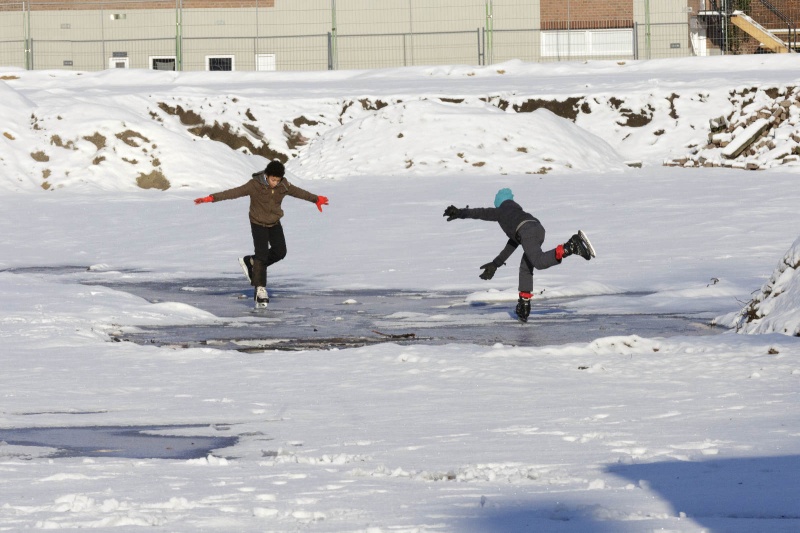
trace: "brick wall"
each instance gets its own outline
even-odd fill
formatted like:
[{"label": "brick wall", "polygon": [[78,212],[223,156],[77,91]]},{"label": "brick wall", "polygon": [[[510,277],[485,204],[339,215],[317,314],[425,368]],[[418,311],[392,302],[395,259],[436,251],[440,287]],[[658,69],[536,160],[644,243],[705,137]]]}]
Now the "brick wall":
[{"label": "brick wall", "polygon": [[[782,21],[768,9],[758,0],[751,0],[750,7],[750,13],[752,18],[767,28],[779,27],[786,28],[786,23]],[[800,0],[769,0],[772,5],[796,24],[800,24]]]},{"label": "brick wall", "polygon": [[623,28],[630,28],[633,24],[633,0],[609,0],[602,2],[595,0],[540,0],[541,26],[543,30],[570,29]]}]

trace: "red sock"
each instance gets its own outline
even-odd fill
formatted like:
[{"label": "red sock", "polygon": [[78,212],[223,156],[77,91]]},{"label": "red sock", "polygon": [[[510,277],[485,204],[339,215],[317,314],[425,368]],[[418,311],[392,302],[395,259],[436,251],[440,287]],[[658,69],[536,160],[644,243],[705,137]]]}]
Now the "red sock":
[{"label": "red sock", "polygon": [[555,255],[557,260],[560,261],[563,259],[564,255],[564,248],[563,244],[561,244],[556,247],[555,251]]},{"label": "red sock", "polygon": [[522,298],[527,299],[532,299],[533,295],[532,293],[524,292],[519,292],[519,296]]}]

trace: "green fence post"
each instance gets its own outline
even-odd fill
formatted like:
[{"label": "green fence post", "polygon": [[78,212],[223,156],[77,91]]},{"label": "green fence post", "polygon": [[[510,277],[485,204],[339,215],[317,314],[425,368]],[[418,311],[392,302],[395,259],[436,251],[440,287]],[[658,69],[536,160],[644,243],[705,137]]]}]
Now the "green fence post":
[{"label": "green fence post", "polygon": [[486,0],[485,7],[486,5],[486,19],[485,23],[486,27],[486,32],[484,56],[484,63],[488,65],[493,64],[493,0]]},{"label": "green fence post", "polygon": [[176,42],[175,46],[176,52],[176,71],[183,71],[182,56],[182,0],[176,0]]},{"label": "green fence post", "polygon": [[649,0],[645,0],[645,39],[646,59],[651,59],[651,33],[650,10],[650,4]]},{"label": "green fence post", "polygon": [[29,70],[33,69],[30,29],[30,2],[23,2],[22,6],[23,12],[24,53],[25,70]]},{"label": "green fence post", "polygon": [[329,70],[337,70],[338,68],[337,34],[337,21],[336,0],[331,0],[331,31],[329,39]]}]

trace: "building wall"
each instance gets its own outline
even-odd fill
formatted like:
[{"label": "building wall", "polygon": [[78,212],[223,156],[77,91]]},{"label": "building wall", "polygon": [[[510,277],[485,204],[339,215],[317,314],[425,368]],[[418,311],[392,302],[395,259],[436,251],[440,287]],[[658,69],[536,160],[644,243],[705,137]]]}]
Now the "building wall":
[{"label": "building wall", "polygon": [[[255,70],[257,55],[273,57],[277,70],[325,70],[332,59],[334,68],[345,69],[440,64],[490,64],[518,58],[527,61],[609,58],[608,54],[595,56],[547,54],[546,32],[576,32],[559,34],[558,39],[582,38],[595,29],[609,29],[605,36],[599,31],[599,40],[619,37],[630,52],[612,56],[616,58],[689,56],[686,0],[610,0],[604,3],[574,0],[491,0],[489,9],[485,0],[336,0],[335,17],[331,0],[213,0],[132,1],[48,0],[31,5],[31,12],[22,12],[20,2],[0,0],[0,64],[25,65],[18,50],[24,37],[23,26],[29,20],[35,68],[71,68],[77,70],[108,69],[112,58],[131,68],[151,68],[151,57],[183,57],[182,70],[205,70],[208,56],[233,56],[235,70]],[[633,51],[633,23],[639,26],[636,36],[639,50]],[[679,50],[670,47],[679,42]]]},{"label": "building wall", "polygon": [[[264,8],[273,7],[276,0],[175,0],[169,1],[163,0],[130,1],[120,0],[42,0],[38,2],[31,2],[30,11],[64,11],[105,9],[112,10],[122,10],[175,9],[180,2],[183,8],[205,9],[216,8],[227,9],[246,8],[259,6]],[[4,5],[20,3],[14,0],[0,0],[0,12]]]},{"label": "building wall", "polygon": [[636,24],[639,59],[653,59],[692,55],[688,24],[691,13],[685,0],[644,0],[634,3],[634,23]]}]

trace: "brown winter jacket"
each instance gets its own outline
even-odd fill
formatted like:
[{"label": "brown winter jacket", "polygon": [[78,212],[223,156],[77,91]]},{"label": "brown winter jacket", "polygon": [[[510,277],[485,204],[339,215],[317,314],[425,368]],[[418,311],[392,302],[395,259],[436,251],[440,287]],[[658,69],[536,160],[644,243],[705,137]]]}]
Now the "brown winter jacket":
[{"label": "brown winter jacket", "polygon": [[241,186],[211,194],[214,202],[239,198],[246,196],[250,196],[250,203],[249,216],[251,223],[262,226],[271,227],[276,225],[284,215],[281,205],[284,197],[288,195],[314,203],[318,202],[318,196],[289,183],[285,178],[273,189],[254,178]]}]

